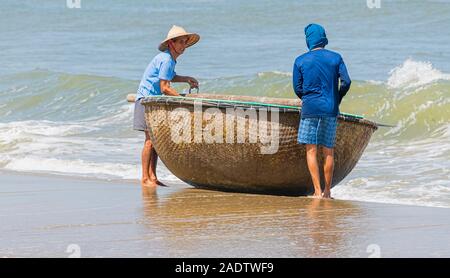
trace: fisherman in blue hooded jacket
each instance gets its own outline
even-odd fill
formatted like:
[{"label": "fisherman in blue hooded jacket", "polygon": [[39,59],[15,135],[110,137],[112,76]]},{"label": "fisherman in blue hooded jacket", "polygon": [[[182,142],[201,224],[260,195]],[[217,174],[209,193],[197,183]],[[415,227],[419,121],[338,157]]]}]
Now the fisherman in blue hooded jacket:
[{"label": "fisherman in blue hooded jacket", "polygon": [[[337,117],[339,113],[339,105],[350,88],[351,81],[344,62],[340,54],[324,49],[328,42],[324,28],[317,24],[310,24],[305,27],[306,44],[309,50],[308,52],[296,58],[293,68],[293,86],[295,93],[302,101],[301,114],[301,118],[298,135],[298,142],[301,144],[306,144],[306,149],[307,163],[315,191],[313,196],[319,198],[331,198],[331,185],[333,176],[334,164],[334,151],[337,123]],[[317,155],[318,145],[321,145],[324,158],[324,166],[325,187],[322,193]]]}]

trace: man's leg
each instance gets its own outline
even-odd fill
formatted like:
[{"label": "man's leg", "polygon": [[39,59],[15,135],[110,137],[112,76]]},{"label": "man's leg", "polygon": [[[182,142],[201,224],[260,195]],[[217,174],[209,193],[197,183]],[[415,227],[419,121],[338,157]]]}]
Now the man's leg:
[{"label": "man's leg", "polygon": [[[155,186],[157,185],[155,180],[156,180],[155,170],[154,172],[151,166],[152,162],[151,164],[152,151],[154,151],[150,137],[148,131],[145,131],[145,139],[144,146],[142,152],[142,178],[141,185],[150,187]],[[156,163],[154,163],[155,164],[154,166],[156,170]]]},{"label": "man's leg", "polygon": [[328,148],[323,146],[324,166],[325,187],[325,189],[323,193],[323,197],[326,198],[331,198],[331,185],[333,176],[334,168],[334,148]]},{"label": "man's leg", "polygon": [[318,164],[317,159],[317,145],[310,144],[306,144],[307,162],[308,167],[314,187],[315,192],[314,193],[314,197],[322,197],[322,193],[320,185],[320,176]]},{"label": "man's leg", "polygon": [[154,147],[152,147],[151,155],[150,160],[150,166],[149,173],[150,179],[156,183],[156,185],[162,186],[166,186],[166,185],[158,180],[156,174],[157,163],[158,159],[158,155]]},{"label": "man's leg", "polygon": [[149,171],[149,175],[151,180],[157,182],[156,172],[156,168],[157,164],[158,156],[155,149],[152,144],[150,159]]},{"label": "man's leg", "polygon": [[161,186],[166,186],[164,183],[160,182],[157,178],[156,172],[158,157],[158,155],[154,147],[153,148],[153,144],[151,144],[150,161],[148,170],[149,176],[151,182]]}]

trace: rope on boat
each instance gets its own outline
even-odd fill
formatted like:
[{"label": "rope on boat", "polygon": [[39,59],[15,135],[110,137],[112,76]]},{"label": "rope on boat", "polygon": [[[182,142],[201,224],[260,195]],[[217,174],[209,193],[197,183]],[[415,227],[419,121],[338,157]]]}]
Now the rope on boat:
[{"label": "rope on boat", "polygon": [[[218,108],[237,107],[244,107],[248,109],[260,109],[261,107],[265,107],[282,109],[285,111],[296,111],[301,112],[301,107],[282,105],[265,103],[245,101],[229,100],[212,99],[204,98],[182,97],[174,96],[163,96],[161,97],[151,97],[151,99],[158,102],[162,100],[167,103],[172,100],[177,100],[180,102],[185,102],[200,101],[203,103],[209,104],[213,106],[215,103]],[[360,119],[364,119],[364,117],[359,115],[352,114],[346,113],[339,113],[345,119],[351,120],[353,118]]]}]

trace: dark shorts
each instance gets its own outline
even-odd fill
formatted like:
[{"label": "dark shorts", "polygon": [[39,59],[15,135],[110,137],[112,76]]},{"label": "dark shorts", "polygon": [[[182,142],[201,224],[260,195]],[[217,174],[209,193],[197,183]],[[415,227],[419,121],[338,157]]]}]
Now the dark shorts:
[{"label": "dark shorts", "polygon": [[335,142],[337,125],[337,117],[315,117],[313,118],[302,118],[300,122],[299,130],[298,135],[298,142],[301,144],[307,144],[322,145],[328,148],[332,148],[335,146]]},{"label": "dark shorts", "polygon": [[135,130],[142,131],[146,131],[148,130],[147,125],[145,119],[145,106],[141,104],[141,100],[137,100],[135,101],[134,112],[133,129]]}]

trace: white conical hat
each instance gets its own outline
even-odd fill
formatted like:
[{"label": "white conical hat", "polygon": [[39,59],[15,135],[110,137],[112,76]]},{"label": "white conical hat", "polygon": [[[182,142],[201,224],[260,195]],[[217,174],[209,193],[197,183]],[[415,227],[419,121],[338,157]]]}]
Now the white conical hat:
[{"label": "white conical hat", "polygon": [[199,34],[193,33],[189,33],[185,31],[185,29],[179,26],[173,25],[171,29],[169,31],[165,40],[161,42],[158,48],[161,51],[166,51],[168,48],[168,44],[169,40],[179,37],[184,36],[188,36],[187,44],[186,48],[191,46],[198,42],[200,38]]}]

